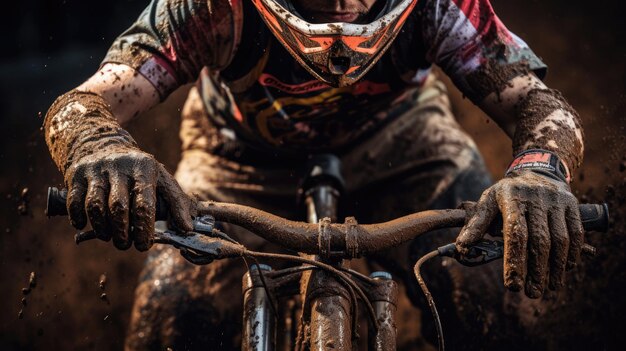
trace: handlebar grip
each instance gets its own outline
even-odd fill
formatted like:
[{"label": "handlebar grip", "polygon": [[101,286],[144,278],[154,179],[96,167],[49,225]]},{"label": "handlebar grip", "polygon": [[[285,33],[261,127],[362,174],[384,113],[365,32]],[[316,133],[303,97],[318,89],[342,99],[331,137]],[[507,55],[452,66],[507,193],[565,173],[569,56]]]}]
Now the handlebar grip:
[{"label": "handlebar grip", "polygon": [[46,216],[50,217],[55,216],[65,216],[68,214],[66,205],[67,199],[67,190],[65,189],[60,190],[55,187],[49,187],[48,189],[46,210],[45,211]]},{"label": "handlebar grip", "polygon": [[[47,197],[47,204],[46,208],[45,213],[48,217],[57,216],[68,216],[67,207],[67,189],[59,189],[55,187],[49,187]],[[168,208],[166,203],[161,197],[157,196],[156,213],[156,220],[166,220],[168,216]]]},{"label": "handlebar grip", "polygon": [[605,203],[601,204],[580,204],[579,209],[582,223],[585,231],[589,231],[606,232],[609,230],[609,212],[608,205]]}]

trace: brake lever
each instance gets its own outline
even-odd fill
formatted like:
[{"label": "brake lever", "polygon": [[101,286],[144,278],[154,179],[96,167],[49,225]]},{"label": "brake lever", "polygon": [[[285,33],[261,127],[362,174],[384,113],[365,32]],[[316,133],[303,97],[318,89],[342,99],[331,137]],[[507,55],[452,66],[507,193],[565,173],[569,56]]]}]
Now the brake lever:
[{"label": "brake lever", "polygon": [[[193,229],[191,233],[196,233],[209,236],[219,236],[224,233],[218,234],[214,233],[215,225],[215,219],[211,216],[207,215],[194,218],[193,221]],[[105,241],[108,239],[92,230],[91,231],[81,232],[77,233],[74,238],[76,244],[95,239],[99,239]],[[180,232],[175,230],[171,231],[167,230],[165,231],[159,230],[155,230],[155,234],[154,239],[156,243],[162,241],[167,244],[167,241],[170,236],[163,233],[168,232],[174,235],[185,236],[189,236],[189,233]],[[225,240],[234,241],[228,237],[229,238]]]},{"label": "brake lever", "polygon": [[[182,233],[172,230],[155,230],[153,238],[153,243],[158,243],[171,245],[180,250],[183,257],[192,263],[197,264],[207,264],[216,259],[239,257],[243,256],[245,251],[245,247],[237,243],[225,234],[215,228],[215,221],[213,217],[209,216],[202,216],[194,219],[194,230],[190,232]],[[78,245],[82,242],[94,239],[104,239],[93,230],[92,231],[82,232],[75,235],[75,241]]]},{"label": "brake lever", "polygon": [[473,267],[488,263],[503,257],[504,253],[504,243],[499,240],[494,240],[484,239],[479,242],[469,247],[468,252],[464,254],[460,253],[456,248],[456,244],[452,243],[439,247],[437,250],[440,256],[450,257],[453,258],[462,264],[469,267]]},{"label": "brake lever", "polygon": [[[482,265],[504,257],[504,242],[501,240],[496,240],[484,239],[469,247],[467,253],[463,254],[458,251],[455,244],[451,243],[437,248],[439,255],[442,256],[454,258],[457,262],[469,267],[473,267]],[[596,250],[594,247],[587,244],[583,244],[582,249],[582,253],[588,256],[596,256]]]}]

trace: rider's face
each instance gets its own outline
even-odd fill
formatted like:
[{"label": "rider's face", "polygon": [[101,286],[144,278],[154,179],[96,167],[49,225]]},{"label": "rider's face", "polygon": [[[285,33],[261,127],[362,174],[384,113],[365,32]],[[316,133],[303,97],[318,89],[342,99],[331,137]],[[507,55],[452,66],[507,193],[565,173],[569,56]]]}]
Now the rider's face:
[{"label": "rider's face", "polygon": [[375,3],[379,2],[384,3],[384,0],[291,0],[299,12],[309,21],[313,23],[343,22],[354,23],[358,23],[366,18]]}]

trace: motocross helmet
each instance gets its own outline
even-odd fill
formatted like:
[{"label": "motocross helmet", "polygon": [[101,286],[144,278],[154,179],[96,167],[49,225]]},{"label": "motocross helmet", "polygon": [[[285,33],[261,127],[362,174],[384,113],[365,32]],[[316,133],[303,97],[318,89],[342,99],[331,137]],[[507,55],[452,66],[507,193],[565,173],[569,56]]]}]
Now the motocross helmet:
[{"label": "motocross helmet", "polygon": [[273,34],[299,63],[318,79],[332,86],[338,87],[353,84],[369,71],[389,47],[414,7],[418,0],[387,0],[382,9],[371,23],[359,24],[338,22],[334,23],[309,23],[297,12],[290,0],[251,0],[259,13]]}]

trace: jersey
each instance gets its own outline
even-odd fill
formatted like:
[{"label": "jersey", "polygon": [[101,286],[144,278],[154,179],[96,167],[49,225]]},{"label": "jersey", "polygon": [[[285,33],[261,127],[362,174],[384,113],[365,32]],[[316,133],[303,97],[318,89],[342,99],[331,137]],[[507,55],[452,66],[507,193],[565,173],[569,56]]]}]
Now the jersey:
[{"label": "jersey", "polygon": [[361,80],[350,86],[337,88],[329,86],[315,79],[286,51],[265,25],[249,0],[153,0],[135,23],[114,42],[103,62],[125,64],[135,69],[153,84],[163,99],[180,85],[197,80],[209,116],[217,126],[233,129],[239,138],[252,144],[309,151],[330,150],[347,146],[388,122],[394,115],[387,112],[411,90],[423,83],[434,64],[439,65],[465,95],[472,97],[477,94],[466,78],[487,64],[508,65],[522,62],[542,77],[547,67],[532,51],[524,41],[508,30],[496,15],[488,0],[420,0],[389,49]]}]

